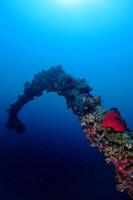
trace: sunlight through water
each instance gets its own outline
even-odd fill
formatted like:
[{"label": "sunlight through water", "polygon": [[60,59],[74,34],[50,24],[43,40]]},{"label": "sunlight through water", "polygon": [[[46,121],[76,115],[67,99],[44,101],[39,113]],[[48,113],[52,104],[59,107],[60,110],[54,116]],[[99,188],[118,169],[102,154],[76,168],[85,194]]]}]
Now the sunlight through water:
[{"label": "sunlight through water", "polygon": [[55,1],[56,5],[58,5],[66,8],[73,7],[79,7],[85,5],[85,0],[57,0]]}]

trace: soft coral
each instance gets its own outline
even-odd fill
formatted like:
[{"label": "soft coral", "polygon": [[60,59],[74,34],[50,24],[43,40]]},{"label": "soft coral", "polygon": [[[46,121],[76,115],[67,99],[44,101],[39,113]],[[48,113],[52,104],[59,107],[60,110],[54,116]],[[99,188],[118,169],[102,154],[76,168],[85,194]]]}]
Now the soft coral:
[{"label": "soft coral", "polygon": [[121,117],[119,113],[115,110],[110,110],[112,111],[107,112],[104,117],[102,123],[102,127],[105,128],[111,127],[112,129],[118,132],[125,132],[126,128],[126,124],[125,124],[123,119]]}]

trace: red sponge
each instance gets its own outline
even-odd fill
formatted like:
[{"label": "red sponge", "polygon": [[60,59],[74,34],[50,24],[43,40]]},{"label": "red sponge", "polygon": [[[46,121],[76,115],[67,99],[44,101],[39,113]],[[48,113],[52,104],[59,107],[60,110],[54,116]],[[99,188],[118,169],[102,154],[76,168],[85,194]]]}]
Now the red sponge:
[{"label": "red sponge", "polygon": [[106,113],[103,119],[102,123],[102,127],[104,128],[108,128],[110,127],[114,130],[118,132],[124,132],[126,131],[126,127],[124,123],[123,124],[123,120],[120,115],[120,114],[115,111],[110,111]]}]

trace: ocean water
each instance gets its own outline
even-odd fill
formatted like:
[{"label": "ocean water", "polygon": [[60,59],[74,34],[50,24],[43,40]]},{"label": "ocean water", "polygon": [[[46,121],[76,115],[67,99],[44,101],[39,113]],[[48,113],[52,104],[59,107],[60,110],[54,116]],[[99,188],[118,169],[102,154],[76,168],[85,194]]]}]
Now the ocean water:
[{"label": "ocean water", "polygon": [[79,123],[77,119],[67,107],[64,98],[52,93],[43,96],[25,106],[20,114],[20,118],[23,120],[27,127],[26,131],[23,135],[19,135],[14,131],[8,130],[5,125],[8,117],[6,110],[16,99],[17,95],[22,93],[24,81],[32,80],[34,74],[43,69],[47,69],[52,66],[59,64],[63,65],[65,71],[77,78],[85,78],[93,89],[93,93],[102,96],[102,104],[107,109],[113,107],[117,107],[127,122],[129,127],[133,129],[133,108],[132,104],[133,100],[133,14],[133,0],[87,0],[82,1],[82,5],[76,1],[66,3],[66,0],[47,0],[1,0],[0,3],[0,200],[64,200],[113,200],[130,200],[127,194],[116,191],[116,186],[114,178],[114,168],[106,165],[103,155],[94,148],[89,147],[89,143],[83,134]]}]

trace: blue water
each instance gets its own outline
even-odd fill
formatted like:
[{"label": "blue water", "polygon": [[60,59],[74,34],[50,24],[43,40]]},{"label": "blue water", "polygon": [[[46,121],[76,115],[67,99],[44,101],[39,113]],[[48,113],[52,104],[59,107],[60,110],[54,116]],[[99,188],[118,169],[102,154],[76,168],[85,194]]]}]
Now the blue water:
[{"label": "blue water", "polygon": [[107,166],[102,155],[96,149],[89,147],[89,144],[83,134],[77,119],[67,107],[63,98],[51,93],[43,96],[25,106],[20,115],[21,118],[27,126],[27,131],[22,135],[18,135],[13,131],[8,130],[5,126],[7,118],[7,114],[6,110],[12,102],[16,100],[17,95],[22,93],[23,89],[23,83],[27,80],[32,80],[33,74],[43,69],[47,69],[51,66],[59,64],[63,65],[65,71],[78,78],[85,78],[93,88],[93,94],[101,95],[102,99],[102,104],[108,109],[115,106],[121,111],[122,115],[126,120],[130,128],[133,128],[133,108],[132,104],[133,100],[133,24],[133,0],[86,0],[86,5],[82,6],[68,7],[59,5],[57,0],[18,0],[1,0],[0,3],[0,200],[51,200],[55,199],[62,200],[97,200],[101,199],[106,200],[128,200],[129,198],[126,193],[121,193],[116,191],[114,177],[114,168]]}]

